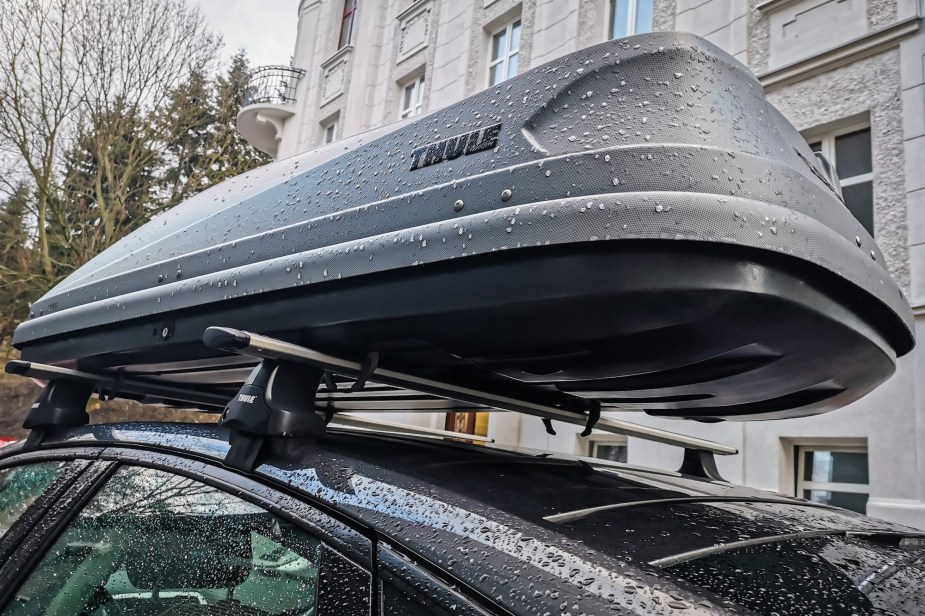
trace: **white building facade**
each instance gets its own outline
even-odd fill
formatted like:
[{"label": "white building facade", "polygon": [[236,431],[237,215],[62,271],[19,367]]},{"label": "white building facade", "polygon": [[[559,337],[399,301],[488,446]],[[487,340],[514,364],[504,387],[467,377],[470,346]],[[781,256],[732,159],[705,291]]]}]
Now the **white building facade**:
[{"label": "white building facade", "polygon": [[[401,119],[437,110],[516,74],[579,49],[617,37],[654,30],[677,30],[698,34],[725,49],[757,74],[773,104],[800,130],[815,149],[822,150],[837,165],[848,207],[872,232],[914,309],[918,338],[925,341],[925,31],[922,26],[922,0],[302,0],[298,13],[298,34],[291,67],[274,67],[254,73],[238,130],[257,147],[279,159]],[[618,413],[616,417],[722,442],[740,448],[740,455],[717,460],[720,472],[730,481],[847,507],[925,529],[925,343],[899,362],[895,376],[869,396],[841,410],[808,419],[700,425]],[[659,468],[678,468],[683,453],[674,447],[604,435],[582,438],[568,425],[557,426],[557,436],[548,435],[538,419],[506,414],[473,417],[407,416],[401,420],[441,428],[447,425],[486,433],[500,442],[583,455],[596,455]]]}]

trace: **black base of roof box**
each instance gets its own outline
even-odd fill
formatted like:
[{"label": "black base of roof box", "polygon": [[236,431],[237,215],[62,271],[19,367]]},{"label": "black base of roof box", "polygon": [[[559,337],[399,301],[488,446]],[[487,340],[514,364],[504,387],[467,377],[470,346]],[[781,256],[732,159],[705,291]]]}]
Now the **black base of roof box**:
[{"label": "black base of roof box", "polygon": [[855,400],[893,374],[895,358],[892,343],[902,340],[903,331],[873,330],[867,323],[880,321],[876,306],[859,300],[852,286],[822,269],[807,266],[790,257],[724,246],[670,240],[528,248],[228,300],[206,310],[193,308],[97,328],[23,347],[23,359],[41,362],[80,357],[77,366],[89,372],[121,368],[132,374],[211,387],[240,383],[247,370],[201,345],[202,331],[212,325],[247,329],[360,360],[367,351],[379,351],[382,365],[452,382],[498,389],[527,389],[546,400],[574,408],[574,397],[600,400],[605,406],[641,410],[651,414],[704,420],[785,418],[823,412]]},{"label": "black base of roof box", "polygon": [[359,360],[368,352],[379,351],[382,365],[455,383],[508,391],[580,411],[595,404],[702,421],[796,417],[833,410],[861,397],[892,375],[897,359],[913,347],[911,312],[870,235],[844,206],[835,173],[765,99],[760,85],[747,69],[712,44],[687,34],[655,33],[600,44],[543,65],[445,109],[337,142],[230,180],[188,200],[102,253],[40,299],[13,339],[24,359],[186,383],[231,394],[249,370],[242,360],[204,347],[200,337],[209,325],[239,328]]}]

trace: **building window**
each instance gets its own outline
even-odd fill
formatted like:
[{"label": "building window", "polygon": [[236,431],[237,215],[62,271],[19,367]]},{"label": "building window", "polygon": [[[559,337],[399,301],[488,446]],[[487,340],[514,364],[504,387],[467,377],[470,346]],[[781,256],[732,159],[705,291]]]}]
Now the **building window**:
[{"label": "building window", "polygon": [[491,48],[491,60],[489,66],[489,86],[494,86],[517,74],[521,28],[521,20],[517,19],[496,32],[492,35]]},{"label": "building window", "polygon": [[628,446],[626,437],[606,435],[593,435],[588,439],[589,447],[589,456],[592,457],[611,461],[625,463],[627,462]]},{"label": "building window", "polygon": [[422,112],[423,100],[423,88],[425,80],[424,74],[403,88],[401,117],[402,119],[417,116]]},{"label": "building window", "polygon": [[852,126],[838,131],[808,139],[810,148],[825,155],[834,166],[839,177],[844,200],[847,207],[855,217],[868,231],[873,236],[874,232],[873,180],[872,165],[871,131],[869,126]]},{"label": "building window", "polygon": [[796,495],[811,501],[840,507],[865,514],[869,493],[868,458],[866,447],[858,446],[798,446],[794,448],[797,461],[796,476]]},{"label": "building window", "polygon": [[338,118],[336,118],[327,123],[322,124],[323,144],[328,144],[334,142],[338,137],[338,127],[339,123]]},{"label": "building window", "polygon": [[445,430],[452,432],[482,436],[487,436],[488,430],[489,412],[448,412],[445,418]]},{"label": "building window", "polygon": [[355,23],[357,8],[357,4],[358,0],[345,0],[343,10],[339,43],[339,48],[351,45],[353,41],[353,32]]},{"label": "building window", "polygon": [[653,26],[653,0],[610,0],[610,38],[614,39],[651,31]]}]

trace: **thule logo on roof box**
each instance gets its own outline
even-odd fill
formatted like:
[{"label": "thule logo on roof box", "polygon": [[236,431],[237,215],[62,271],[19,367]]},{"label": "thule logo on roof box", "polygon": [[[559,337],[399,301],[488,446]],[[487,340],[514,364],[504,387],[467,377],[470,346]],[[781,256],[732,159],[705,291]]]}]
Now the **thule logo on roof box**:
[{"label": "thule logo on roof box", "polygon": [[448,160],[453,160],[463,155],[467,155],[495,148],[498,143],[498,138],[502,124],[498,124],[415,148],[411,154],[412,162],[410,170],[415,170]]}]

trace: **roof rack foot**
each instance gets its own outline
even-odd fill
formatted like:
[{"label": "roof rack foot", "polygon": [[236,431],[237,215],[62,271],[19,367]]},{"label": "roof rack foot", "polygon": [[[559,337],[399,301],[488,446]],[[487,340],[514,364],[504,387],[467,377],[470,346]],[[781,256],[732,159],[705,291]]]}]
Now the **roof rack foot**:
[{"label": "roof rack foot", "polygon": [[325,434],[325,418],[315,411],[315,395],[324,375],[324,370],[291,362],[264,359],[253,371],[234,398],[229,402],[222,414],[219,425],[228,428],[231,432],[229,438],[230,448],[225,460],[226,465],[248,472],[258,465],[262,455],[273,448],[273,441],[278,440],[290,443],[292,439],[317,437]]},{"label": "roof rack foot", "polygon": [[94,389],[94,383],[65,379],[51,380],[42,391],[31,408],[23,424],[23,428],[31,430],[23,450],[31,450],[37,448],[49,433],[56,429],[80,426],[89,424],[89,416],[86,410],[87,403]]},{"label": "roof rack foot", "polygon": [[726,481],[720,474],[717,468],[715,458],[713,452],[689,448],[684,448],[684,457],[681,466],[678,470],[679,473],[716,481]]}]

